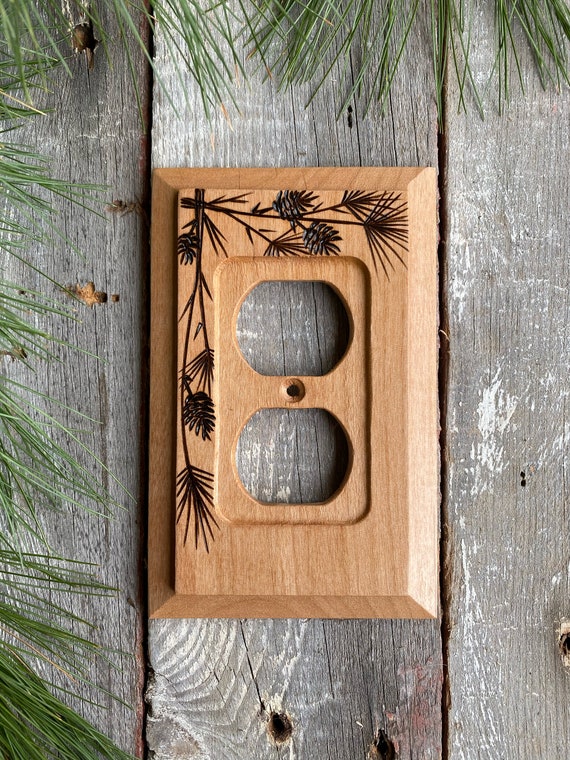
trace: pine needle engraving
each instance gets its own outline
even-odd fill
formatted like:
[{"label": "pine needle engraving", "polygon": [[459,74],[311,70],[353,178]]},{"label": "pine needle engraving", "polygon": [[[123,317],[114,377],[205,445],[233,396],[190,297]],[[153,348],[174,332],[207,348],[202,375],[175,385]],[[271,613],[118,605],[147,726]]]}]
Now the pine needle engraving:
[{"label": "pine needle engraving", "polygon": [[213,492],[213,474],[197,466],[191,459],[189,441],[199,439],[203,442],[212,441],[216,421],[212,390],[214,367],[214,351],[210,345],[205,302],[212,297],[202,264],[204,255],[223,258],[228,256],[228,237],[232,226],[240,230],[245,242],[260,255],[272,257],[311,256],[338,256],[343,254],[343,228],[360,229],[363,244],[367,247],[374,270],[388,279],[397,266],[406,266],[404,257],[408,249],[408,212],[406,200],[400,192],[348,190],[336,195],[337,201],[330,203],[332,193],[327,193],[326,200],[313,190],[280,189],[264,206],[260,201],[251,206],[251,193],[225,194],[206,200],[206,190],[196,189],[193,195],[181,198],[180,207],[192,211],[192,218],[183,228],[177,242],[177,255],[180,267],[193,267],[192,286],[180,317],[185,323],[183,348],[179,370],[180,424],[184,465],[177,478],[177,522],[184,524],[185,543],[192,523],[196,549],[201,542],[207,551],[214,536],[213,526],[219,527],[214,515]]},{"label": "pine needle engraving", "polygon": [[[210,550],[208,540],[214,538],[213,526],[219,527],[213,512],[213,474],[193,465],[191,461],[188,437],[193,434],[204,441],[211,439],[215,426],[215,411],[211,394],[214,366],[214,352],[210,345],[205,310],[205,297],[212,298],[202,270],[202,261],[204,234],[208,235],[213,247],[222,245],[223,237],[209,224],[204,212],[204,190],[196,190],[194,202],[195,216],[185,227],[185,231],[178,238],[177,253],[181,266],[194,266],[193,286],[181,318],[186,320],[180,384],[180,398],[182,438],[184,457],[184,467],[177,475],[177,522],[184,522],[184,542],[186,543],[192,519],[194,524],[194,541],[197,549],[201,539],[206,550]],[[202,348],[193,356],[195,341],[200,341]],[[195,314],[199,321],[195,325]]]}]

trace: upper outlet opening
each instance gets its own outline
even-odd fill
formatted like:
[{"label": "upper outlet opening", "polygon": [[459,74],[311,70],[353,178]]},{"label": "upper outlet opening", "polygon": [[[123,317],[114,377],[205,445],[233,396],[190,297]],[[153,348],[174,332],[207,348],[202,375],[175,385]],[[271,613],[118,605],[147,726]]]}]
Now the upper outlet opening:
[{"label": "upper outlet opening", "polygon": [[331,371],[339,362],[346,352],[350,338],[350,321],[345,307],[337,292],[329,285],[321,281],[266,281],[256,286],[248,295],[241,306],[237,320],[237,338],[240,351],[250,366],[261,375],[289,375],[322,376]]}]

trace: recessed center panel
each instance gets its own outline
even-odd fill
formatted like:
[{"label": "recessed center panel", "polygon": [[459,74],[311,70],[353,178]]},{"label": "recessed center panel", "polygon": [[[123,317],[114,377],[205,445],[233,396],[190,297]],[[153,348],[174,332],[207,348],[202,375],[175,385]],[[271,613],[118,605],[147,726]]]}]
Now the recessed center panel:
[{"label": "recessed center panel", "polygon": [[[369,271],[364,263],[353,257],[272,258],[239,256],[219,263],[214,275],[214,298],[217,305],[215,327],[215,365],[216,451],[214,481],[214,505],[220,517],[233,524],[348,525],[363,519],[370,506],[369,349],[370,332]],[[282,314],[290,314],[298,308],[299,292],[312,295],[311,320],[319,313],[316,335],[310,341],[310,350],[300,352],[310,361],[283,362],[283,346],[292,339],[280,324],[265,346],[264,324],[269,318],[260,308],[259,323],[252,331],[245,329],[244,308],[252,309],[248,301],[258,290],[277,286],[281,290],[268,301]],[[280,448],[279,460],[287,462],[280,475],[263,484],[257,477],[272,446]],[[316,431],[314,441],[301,441],[295,432],[294,417],[286,411],[302,413],[306,421],[297,429]],[[266,349],[271,354],[272,345],[278,359],[265,362],[263,374],[253,368]],[[323,308],[315,309],[315,299],[332,307],[324,317]],[[249,344],[250,361],[243,346],[244,334]],[[313,469],[306,459],[317,462],[321,458],[321,475],[317,463]],[[289,299],[284,308],[277,298]],[[319,355],[318,343],[321,337],[323,344]]]}]

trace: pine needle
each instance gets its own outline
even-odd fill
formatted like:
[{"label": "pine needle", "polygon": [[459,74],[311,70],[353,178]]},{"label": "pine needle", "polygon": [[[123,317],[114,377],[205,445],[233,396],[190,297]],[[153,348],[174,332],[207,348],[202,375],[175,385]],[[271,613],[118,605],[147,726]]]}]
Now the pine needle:
[{"label": "pine needle", "polygon": [[99,760],[103,757],[113,760],[129,760],[130,756],[116,748],[111,741],[94,728],[83,718],[52,693],[48,686],[19,656],[0,647],[0,757],[16,760],[45,760],[56,757],[60,760]]},{"label": "pine needle", "polygon": [[[251,58],[257,57],[281,88],[316,81],[311,100],[335,70],[340,72],[343,91],[341,114],[354,98],[364,97],[366,109],[374,101],[384,104],[390,91],[418,15],[419,3],[414,0],[348,0],[342,4],[329,0],[257,0],[253,15],[248,3],[240,0]],[[570,9],[564,0],[495,0],[496,61],[488,77],[496,77],[500,111],[508,98],[512,64],[522,87],[521,41],[526,41],[533,55],[543,85],[569,83],[567,50],[570,39]],[[484,110],[483,100],[475,81],[470,62],[473,48],[472,20],[475,4],[469,0],[432,0],[430,5],[435,98],[441,123],[443,111],[443,87],[448,66],[453,67],[459,88],[459,108],[467,108],[467,91],[481,116]]]}]

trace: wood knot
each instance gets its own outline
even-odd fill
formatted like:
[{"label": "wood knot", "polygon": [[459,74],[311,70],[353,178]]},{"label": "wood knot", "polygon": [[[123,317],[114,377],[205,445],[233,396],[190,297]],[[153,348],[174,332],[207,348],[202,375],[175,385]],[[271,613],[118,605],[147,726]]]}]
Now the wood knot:
[{"label": "wood knot", "polygon": [[570,668],[570,620],[566,619],[563,619],[560,624],[558,635],[558,646],[563,665],[567,668]]},{"label": "wood knot", "polygon": [[72,44],[73,50],[79,53],[85,52],[89,69],[92,69],[94,64],[94,52],[99,42],[94,35],[92,21],[77,24],[73,29],[72,34]]}]

